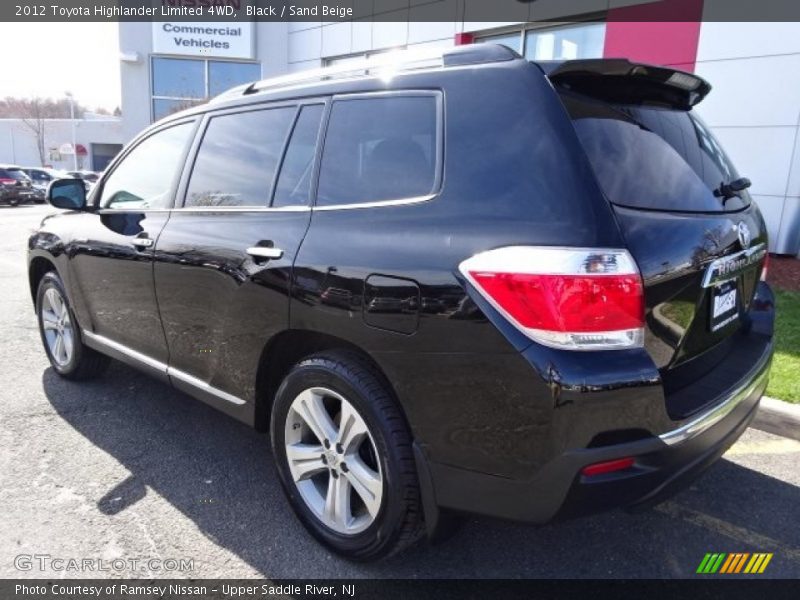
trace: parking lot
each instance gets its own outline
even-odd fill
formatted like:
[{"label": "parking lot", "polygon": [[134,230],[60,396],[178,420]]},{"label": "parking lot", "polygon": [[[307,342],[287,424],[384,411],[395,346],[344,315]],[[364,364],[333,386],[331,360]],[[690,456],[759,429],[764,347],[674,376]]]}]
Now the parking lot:
[{"label": "parking lot", "polygon": [[800,443],[751,430],[699,481],[672,500],[648,512],[632,515],[618,512],[540,527],[473,518],[449,541],[434,547],[423,544],[388,561],[366,565],[349,563],[330,554],[307,535],[284,501],[271,459],[267,437],[122,364],[115,363],[102,379],[80,385],[59,379],[51,369],[41,348],[26,277],[25,248],[28,234],[51,209],[47,206],[23,206],[15,208],[0,207],[0,373],[0,515],[0,577],[91,577],[94,573],[57,570],[17,570],[14,557],[29,555],[110,561],[122,558],[192,560],[192,570],[180,573],[154,571],[143,565],[99,573],[104,576],[323,578],[332,577],[400,578],[534,577],[539,578],[611,577],[691,577],[706,552],[771,552],[775,554],[763,577],[800,577]]}]

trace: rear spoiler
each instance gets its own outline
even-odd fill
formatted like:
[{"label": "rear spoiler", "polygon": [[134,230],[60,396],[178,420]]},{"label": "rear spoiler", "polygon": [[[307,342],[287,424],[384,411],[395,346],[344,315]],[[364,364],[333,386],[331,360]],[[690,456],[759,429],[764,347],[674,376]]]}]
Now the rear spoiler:
[{"label": "rear spoiler", "polygon": [[689,110],[703,100],[711,90],[711,85],[700,77],[691,73],[670,68],[632,62],[626,59],[587,59],[564,61],[535,61],[555,86],[563,88],[606,101],[623,104],[644,104],[665,106],[685,110]]}]

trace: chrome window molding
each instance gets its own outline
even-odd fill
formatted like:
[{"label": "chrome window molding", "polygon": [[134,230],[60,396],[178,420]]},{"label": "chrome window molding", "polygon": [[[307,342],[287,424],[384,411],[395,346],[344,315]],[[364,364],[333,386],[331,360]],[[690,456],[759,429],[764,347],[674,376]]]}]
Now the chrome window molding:
[{"label": "chrome window molding", "polygon": [[139,209],[133,208],[107,209],[101,209],[98,214],[139,213],[162,213],[166,212],[191,213],[247,213],[270,212],[309,212],[313,209],[309,206],[297,205],[292,206],[276,207],[227,207],[223,206],[217,207],[188,207],[166,208],[143,208]]},{"label": "chrome window molding", "polygon": [[392,200],[387,200],[359,203],[330,205],[326,206],[313,206],[313,212],[322,211],[364,209],[391,206],[396,206],[416,204],[426,202],[436,197],[439,193],[435,193],[427,195],[415,197]]},{"label": "chrome window molding", "polygon": [[96,345],[115,351],[128,357],[171,378],[178,379],[191,386],[232,404],[239,406],[246,404],[246,401],[224,391],[214,387],[191,375],[141,353],[113,340],[86,330],[81,330],[82,335]]}]

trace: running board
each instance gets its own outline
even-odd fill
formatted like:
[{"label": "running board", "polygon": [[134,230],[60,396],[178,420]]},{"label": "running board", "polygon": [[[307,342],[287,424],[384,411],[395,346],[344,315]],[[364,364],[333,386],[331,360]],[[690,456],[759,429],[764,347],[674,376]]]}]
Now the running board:
[{"label": "running board", "polygon": [[170,384],[174,387],[240,420],[252,425],[254,417],[253,404],[213,386],[195,377],[103,336],[85,330],[81,332],[84,343],[93,349],[143,371],[160,380]]}]

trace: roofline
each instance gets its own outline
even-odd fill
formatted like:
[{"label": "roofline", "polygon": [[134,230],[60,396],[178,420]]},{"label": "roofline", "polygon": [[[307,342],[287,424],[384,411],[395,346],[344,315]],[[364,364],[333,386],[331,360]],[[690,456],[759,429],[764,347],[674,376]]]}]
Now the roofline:
[{"label": "roofline", "polygon": [[227,91],[209,100],[213,104],[269,90],[276,91],[317,84],[332,79],[358,79],[368,77],[386,77],[398,72],[447,67],[484,64],[519,59],[520,55],[505,46],[494,44],[476,44],[428,50],[401,50],[383,53],[361,60],[339,65],[328,66],[270,78],[238,86]]}]

